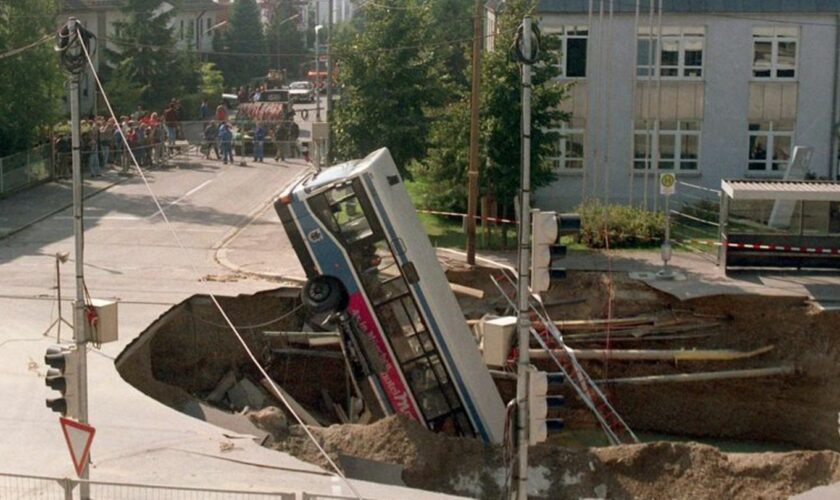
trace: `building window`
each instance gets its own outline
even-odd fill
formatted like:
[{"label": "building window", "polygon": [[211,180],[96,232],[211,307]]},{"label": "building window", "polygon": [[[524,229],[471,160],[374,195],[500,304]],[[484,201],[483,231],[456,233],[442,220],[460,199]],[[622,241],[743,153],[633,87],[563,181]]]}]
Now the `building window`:
[{"label": "building window", "polygon": [[680,79],[696,79],[702,77],[703,69],[704,27],[662,27],[661,50],[657,49],[659,36],[657,31],[652,32],[645,28],[640,28],[637,43],[637,77],[657,76],[657,64],[658,66],[658,75],[663,78]]},{"label": "building window", "polygon": [[[636,122],[634,146],[634,169],[642,170],[648,169],[670,170],[687,171],[696,171],[699,167],[700,143],[700,121],[661,121],[660,126],[658,141],[656,137],[656,123],[652,120],[641,120]],[[657,149],[659,157],[658,167],[655,160]]]},{"label": "building window", "polygon": [[577,119],[572,119],[570,123],[566,122],[562,122],[560,129],[553,129],[550,131],[561,134],[555,144],[554,156],[547,158],[552,161],[554,168],[563,171],[582,171],[584,167],[585,126],[583,120]]},{"label": "building window", "polygon": [[206,27],[204,35],[210,34],[212,36],[211,28],[212,24],[211,25],[212,21],[211,18],[208,17],[206,20]]},{"label": "building window", "polygon": [[796,70],[797,50],[799,31],[797,27],[758,27],[753,29],[753,76],[757,78],[792,79],[796,77]]},{"label": "building window", "polygon": [[586,78],[586,71],[588,36],[588,26],[565,26],[556,29],[548,30],[546,34],[555,37],[558,41],[557,56],[558,62],[557,67],[558,73],[558,77],[565,78]]},{"label": "building window", "polygon": [[748,171],[753,173],[764,172],[782,172],[786,169],[792,152],[793,138],[793,120],[782,120],[780,121],[770,121],[754,122],[749,124],[749,152]]},{"label": "building window", "polygon": [[184,30],[184,21],[182,18],[180,21],[179,36],[180,40],[184,40],[185,31]]}]

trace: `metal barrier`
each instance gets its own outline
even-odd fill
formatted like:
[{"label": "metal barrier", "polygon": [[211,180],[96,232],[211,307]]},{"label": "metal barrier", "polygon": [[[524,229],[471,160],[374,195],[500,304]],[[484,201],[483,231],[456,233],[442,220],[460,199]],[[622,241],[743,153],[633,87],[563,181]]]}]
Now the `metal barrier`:
[{"label": "metal barrier", "polygon": [[672,207],[670,213],[672,228],[672,241],[675,245],[697,254],[711,261],[717,261],[717,247],[719,238],[721,195],[721,191],[689,183],[678,181],[676,192],[671,198]]},{"label": "metal barrier", "polygon": [[53,178],[54,174],[54,164],[51,144],[45,144],[29,150],[0,158],[0,198],[12,192],[26,188]]},{"label": "metal barrier", "polygon": [[[53,500],[71,500],[79,498],[79,486],[83,483],[89,484],[90,498],[114,500],[144,500],[150,498],[180,500],[190,499],[201,500],[250,500],[271,499],[294,500],[298,497],[294,493],[205,488],[198,488],[177,486],[83,480],[22,474],[0,473],[0,500],[34,499]],[[304,498],[343,498],[341,497],[307,496],[304,492]]]}]

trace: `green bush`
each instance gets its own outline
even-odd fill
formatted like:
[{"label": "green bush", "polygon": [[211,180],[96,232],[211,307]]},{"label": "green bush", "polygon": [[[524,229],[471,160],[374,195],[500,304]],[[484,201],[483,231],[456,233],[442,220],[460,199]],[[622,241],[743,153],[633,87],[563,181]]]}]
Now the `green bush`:
[{"label": "green bush", "polygon": [[625,205],[606,205],[596,201],[591,201],[583,204],[578,208],[581,218],[581,242],[591,248],[604,248],[608,245],[605,235],[609,235],[609,248],[630,248],[649,247],[658,245],[664,237],[664,226],[665,220],[663,212],[653,212]]}]

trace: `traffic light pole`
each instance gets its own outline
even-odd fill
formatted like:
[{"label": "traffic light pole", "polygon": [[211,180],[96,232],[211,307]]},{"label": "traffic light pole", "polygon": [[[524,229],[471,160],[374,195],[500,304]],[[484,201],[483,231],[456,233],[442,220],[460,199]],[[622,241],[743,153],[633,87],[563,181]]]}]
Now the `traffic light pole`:
[{"label": "traffic light pole", "polygon": [[[80,144],[80,114],[79,91],[80,72],[73,72],[70,78],[69,91],[71,118],[73,185],[73,204],[75,248],[76,296],[74,306],[74,338],[77,350],[78,362],[78,387],[77,387],[79,414],[71,416],[78,418],[81,423],[88,424],[86,358],[87,330],[87,322],[85,316],[84,253],[83,197],[82,172]],[[81,37],[76,38],[77,22],[74,18],[68,22],[71,40],[75,43],[84,43]],[[81,482],[81,499],[86,499],[90,498],[88,482]],[[85,462],[80,479],[89,479],[89,465]]]},{"label": "traffic light pole", "polygon": [[[522,150],[521,187],[519,203],[519,246],[518,291],[517,295],[518,305],[518,352],[517,375],[517,445],[518,455],[516,475],[515,499],[526,500],[528,488],[528,469],[529,421],[527,396],[528,392],[529,344],[531,322],[529,313],[530,283],[529,273],[530,263],[530,235],[531,221],[530,198],[531,98],[531,62],[522,60]],[[522,24],[521,51],[527,59],[532,57],[532,18],[525,17]]]}]

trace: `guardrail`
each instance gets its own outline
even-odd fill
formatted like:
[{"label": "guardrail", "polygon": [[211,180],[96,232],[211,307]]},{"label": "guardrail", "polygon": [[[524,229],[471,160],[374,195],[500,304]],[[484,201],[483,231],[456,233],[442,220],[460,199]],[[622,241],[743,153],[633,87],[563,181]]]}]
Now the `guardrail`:
[{"label": "guardrail", "polygon": [[53,178],[55,173],[52,144],[45,144],[29,150],[0,158],[0,197],[4,197],[10,193],[44,182]]},{"label": "guardrail", "polygon": [[[23,474],[0,473],[0,499],[76,500],[80,495],[80,485],[85,483],[89,486],[90,498],[115,500],[119,499],[144,500],[150,498],[165,500],[181,500],[185,499],[206,500],[257,500],[268,499],[297,500],[297,495],[293,493],[209,488],[199,488],[165,485],[84,480]],[[337,497],[310,495],[303,493],[303,499],[343,498]]]}]

